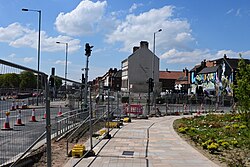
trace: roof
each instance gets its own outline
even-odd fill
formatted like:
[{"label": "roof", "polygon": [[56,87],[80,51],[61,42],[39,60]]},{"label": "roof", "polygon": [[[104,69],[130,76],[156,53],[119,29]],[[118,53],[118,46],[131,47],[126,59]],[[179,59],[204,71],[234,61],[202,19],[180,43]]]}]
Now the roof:
[{"label": "roof", "polygon": [[198,74],[204,74],[217,72],[217,68],[218,70],[219,66],[214,66],[212,67],[207,67],[201,70]]},{"label": "roof", "polygon": [[188,76],[182,76],[178,78],[178,81],[188,81]]},{"label": "roof", "polygon": [[159,72],[160,76],[159,74],[159,79],[173,79],[177,80],[179,78],[184,75],[184,72],[182,71],[161,71]]},{"label": "roof", "polygon": [[114,77],[122,77],[122,70],[118,70],[114,75]]},{"label": "roof", "polygon": [[[236,69],[238,68],[238,63],[240,60],[240,58],[222,58],[218,59],[212,60],[217,62],[217,64],[221,64],[222,62],[223,61],[227,61],[224,63],[226,63],[231,67],[229,68]],[[250,62],[250,60],[248,59],[244,59],[248,65]]]},{"label": "roof", "polygon": [[191,71],[189,72],[194,71],[198,68],[202,66],[199,64],[200,65],[195,65],[193,69],[189,70]]}]

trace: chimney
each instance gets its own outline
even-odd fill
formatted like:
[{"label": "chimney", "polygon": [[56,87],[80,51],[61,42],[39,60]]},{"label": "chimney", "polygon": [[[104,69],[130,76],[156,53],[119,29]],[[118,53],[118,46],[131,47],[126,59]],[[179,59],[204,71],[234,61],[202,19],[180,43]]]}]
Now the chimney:
[{"label": "chimney", "polygon": [[185,74],[185,76],[188,76],[189,71],[186,67],[184,70]]},{"label": "chimney", "polygon": [[227,57],[225,53],[224,55],[224,59],[227,59]]},{"label": "chimney", "polygon": [[138,46],[134,46],[133,49],[133,53],[140,48]]},{"label": "chimney", "polygon": [[140,48],[148,48],[148,42],[146,41],[141,41],[140,44]]},{"label": "chimney", "polygon": [[203,59],[205,60],[201,62],[201,65],[202,69],[206,67],[206,59]]}]

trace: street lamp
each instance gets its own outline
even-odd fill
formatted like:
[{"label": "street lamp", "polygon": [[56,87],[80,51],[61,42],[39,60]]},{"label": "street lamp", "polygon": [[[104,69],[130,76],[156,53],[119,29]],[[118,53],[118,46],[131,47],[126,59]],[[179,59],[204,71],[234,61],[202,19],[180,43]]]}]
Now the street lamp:
[{"label": "street lamp", "polygon": [[21,10],[25,12],[27,11],[38,12],[38,21],[39,19],[38,27],[39,31],[38,29],[38,51],[37,53],[38,57],[37,64],[38,62],[37,69],[38,73],[37,74],[37,103],[36,101],[38,107],[38,103],[39,89],[39,75],[40,59],[40,47],[41,49],[40,45],[41,41],[40,43],[41,37],[41,10],[28,9],[24,8]]},{"label": "street lamp", "polygon": [[66,46],[65,51],[65,55],[66,59],[65,64],[65,89],[66,91],[66,87],[67,73],[67,63],[68,49],[68,43],[60,42],[55,42],[58,44],[65,44],[65,48]]},{"label": "street lamp", "polygon": [[154,54],[153,58],[153,62],[152,69],[153,67],[152,72],[152,77],[154,80],[154,72],[155,58],[155,39],[156,33],[160,32],[163,30],[161,29],[157,30],[159,31],[154,32],[153,37],[153,54]]},{"label": "street lamp", "polygon": [[[155,63],[155,39],[156,33],[160,32],[163,30],[161,29],[157,30],[159,31],[154,32],[153,37],[153,55],[154,53],[153,58],[152,64],[153,62],[152,69],[152,78],[155,83],[154,73]],[[153,100],[153,104],[155,108],[155,85],[153,88],[153,98],[152,96]]]}]

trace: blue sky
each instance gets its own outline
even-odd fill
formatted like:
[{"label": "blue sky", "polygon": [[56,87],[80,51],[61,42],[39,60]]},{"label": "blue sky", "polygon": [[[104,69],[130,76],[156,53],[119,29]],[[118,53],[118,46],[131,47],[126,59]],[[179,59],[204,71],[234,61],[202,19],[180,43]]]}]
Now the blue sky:
[{"label": "blue sky", "polygon": [[89,63],[89,78],[93,79],[104,74],[110,68],[121,68],[121,62],[131,54],[133,46],[138,46],[140,41],[145,40],[149,42],[149,47],[152,51],[153,35],[159,28],[163,31],[156,34],[156,54],[160,59],[160,70],[181,70],[186,67],[190,69],[196,64],[205,59],[209,60],[220,58],[225,54],[231,58],[237,58],[239,53],[242,53],[244,58],[250,58],[250,50],[249,46],[250,32],[250,0],[208,0],[204,1],[190,0],[110,0],[103,1],[77,0],[0,0],[0,58],[26,66],[33,69],[37,69],[37,42],[38,20],[38,13],[34,12],[22,12],[21,8],[36,9],[42,10],[41,55],[41,59],[40,70],[50,75],[51,67],[55,67],[57,75],[64,77],[65,61],[65,46],[61,44],[56,44],[57,41],[69,43],[68,64],[68,79],[79,80],[81,77],[81,69],[85,67],[86,60],[84,47],[87,42],[94,46],[92,54]]}]

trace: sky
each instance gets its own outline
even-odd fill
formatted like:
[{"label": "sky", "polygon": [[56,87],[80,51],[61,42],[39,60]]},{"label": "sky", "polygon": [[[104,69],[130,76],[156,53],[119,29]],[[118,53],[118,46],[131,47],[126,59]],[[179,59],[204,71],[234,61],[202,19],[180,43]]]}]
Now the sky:
[{"label": "sky", "polygon": [[[68,43],[68,59],[67,63],[68,67],[68,79],[80,82],[82,69],[86,67],[85,44],[88,43],[93,46],[92,54],[89,58],[89,81],[99,76],[103,76],[110,68],[115,68],[120,69],[122,61],[132,54],[132,50],[133,46],[139,46],[140,41],[149,41],[149,50],[153,50],[153,37],[155,32],[155,53],[160,59],[160,70],[164,71],[167,69],[172,71],[181,70],[185,68],[191,69],[197,64],[204,60],[210,60],[222,58],[225,53],[230,58],[238,58],[240,52],[244,58],[250,59],[250,50],[249,46],[250,32],[250,0],[202,0],[204,1],[193,0],[97,0],[0,0],[0,59],[6,60],[33,69],[37,69],[38,17],[38,12],[30,11],[22,11],[22,8],[41,10],[41,45],[40,70],[50,75],[52,66],[56,68],[56,75],[64,77],[66,56],[65,51],[65,44],[58,44],[55,42]],[[162,32],[156,32],[161,28]]]}]

